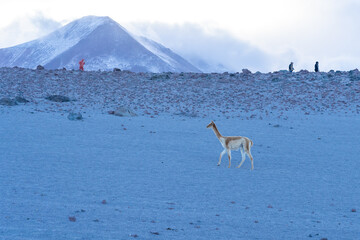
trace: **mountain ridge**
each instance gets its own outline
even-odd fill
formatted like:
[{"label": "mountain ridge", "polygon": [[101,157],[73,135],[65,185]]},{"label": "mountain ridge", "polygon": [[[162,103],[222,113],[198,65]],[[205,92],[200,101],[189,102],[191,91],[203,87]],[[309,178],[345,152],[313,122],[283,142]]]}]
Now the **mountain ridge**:
[{"label": "mountain ridge", "polygon": [[8,48],[0,49],[0,67],[11,67],[16,66],[28,68],[34,68],[38,65],[42,65],[49,69],[66,68],[78,69],[78,61],[84,58],[86,62],[85,70],[110,70],[116,67],[137,72],[202,72],[177,54],[158,43],[148,39],[141,42],[148,42],[148,46],[144,46],[138,39],[132,36],[128,31],[115,21],[108,17],[87,16],[74,21],[51,33],[41,38]]}]

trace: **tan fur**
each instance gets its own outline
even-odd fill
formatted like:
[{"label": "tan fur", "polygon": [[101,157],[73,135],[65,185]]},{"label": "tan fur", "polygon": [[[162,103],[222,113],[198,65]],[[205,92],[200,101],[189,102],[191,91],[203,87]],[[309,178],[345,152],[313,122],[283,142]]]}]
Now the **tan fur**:
[{"label": "tan fur", "polygon": [[253,158],[251,154],[251,148],[253,145],[253,141],[246,137],[238,136],[230,136],[226,137],[221,135],[213,121],[211,121],[211,123],[207,125],[207,128],[212,128],[215,134],[224,148],[224,149],[220,155],[218,166],[220,165],[222,156],[226,153],[228,154],[229,162],[229,167],[228,165],[229,169],[231,165],[231,150],[239,150],[240,148],[242,155],[242,159],[241,163],[237,166],[238,168],[242,165],[246,158],[245,154],[248,155],[251,161],[251,166],[252,164],[251,170],[255,169],[254,168],[253,163]]}]

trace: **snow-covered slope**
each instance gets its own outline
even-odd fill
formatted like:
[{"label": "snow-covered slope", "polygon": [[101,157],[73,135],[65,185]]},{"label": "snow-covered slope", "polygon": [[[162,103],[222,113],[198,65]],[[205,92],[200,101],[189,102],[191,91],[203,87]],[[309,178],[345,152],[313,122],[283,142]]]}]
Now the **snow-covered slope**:
[{"label": "snow-covered slope", "polygon": [[[128,70],[135,71],[166,72],[164,71],[181,72],[198,72],[200,71],[182,58],[168,49],[166,51],[158,51],[159,48],[153,48],[154,52],[145,47],[128,33],[127,30],[108,17],[102,17],[88,16],[72,22],[58,30],[40,39],[9,48],[0,49],[0,66],[16,66],[28,68],[34,68],[38,65],[44,65],[47,69],[67,68],[74,69],[78,68],[78,63],[83,57],[85,60],[85,70],[108,70],[115,67]],[[153,47],[158,43],[151,41]]]},{"label": "snow-covered slope", "polygon": [[189,72],[189,68],[192,72],[200,72],[200,70],[195,67],[183,58],[172,51],[171,49],[167,48],[160,44],[154,41],[144,37],[137,37],[137,39],[143,46],[156,55],[175,69],[177,69],[182,70],[179,72]]}]

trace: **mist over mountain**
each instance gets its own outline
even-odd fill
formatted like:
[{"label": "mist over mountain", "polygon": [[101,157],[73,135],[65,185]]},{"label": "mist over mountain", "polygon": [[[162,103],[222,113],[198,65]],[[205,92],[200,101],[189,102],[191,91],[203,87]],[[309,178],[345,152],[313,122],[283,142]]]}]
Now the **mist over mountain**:
[{"label": "mist over mountain", "polygon": [[131,32],[135,32],[140,35],[144,35],[149,38],[161,43],[167,46],[185,58],[193,65],[200,69],[203,72],[240,72],[243,68],[247,68],[253,71],[260,71],[265,72],[270,71],[274,62],[280,62],[285,69],[288,65],[288,58],[281,56],[273,56],[247,42],[236,37],[229,32],[223,29],[219,29],[215,27],[205,27],[198,24],[191,23],[175,24],[139,22],[128,25],[127,27]]},{"label": "mist over mountain", "polygon": [[48,69],[55,69],[62,68],[77,69],[79,60],[85,59],[85,70],[110,70],[116,67],[125,70],[130,70],[136,72],[200,72],[200,70],[188,62],[180,56],[164,46],[158,43],[144,37],[138,38],[133,37],[128,31],[119,24],[108,17],[87,16],[74,21],[44,37],[12,47],[0,49],[0,67],[11,67],[15,66],[27,68],[34,68],[38,65],[42,65]]}]

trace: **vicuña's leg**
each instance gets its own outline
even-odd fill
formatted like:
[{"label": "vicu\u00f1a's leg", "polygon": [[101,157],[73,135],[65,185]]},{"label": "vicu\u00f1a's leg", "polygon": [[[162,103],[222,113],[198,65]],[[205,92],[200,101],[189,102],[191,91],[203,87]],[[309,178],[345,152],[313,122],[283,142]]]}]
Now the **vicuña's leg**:
[{"label": "vicu\u00f1a's leg", "polygon": [[251,161],[251,170],[253,170],[254,169],[253,158],[251,154],[250,150],[249,150],[246,152],[249,157]]},{"label": "vicu\u00f1a's leg", "polygon": [[219,166],[221,163],[222,156],[226,153],[226,152],[225,148],[221,153],[220,156],[219,161],[217,165]]},{"label": "vicu\u00f1a's leg", "polygon": [[245,160],[246,156],[243,148],[240,148],[242,156],[242,160],[241,163],[236,167],[239,168],[240,168],[243,163]]},{"label": "vicu\u00f1a's leg", "polygon": [[232,167],[231,166],[231,150],[227,150],[227,152],[229,160],[229,164],[228,168]]}]

